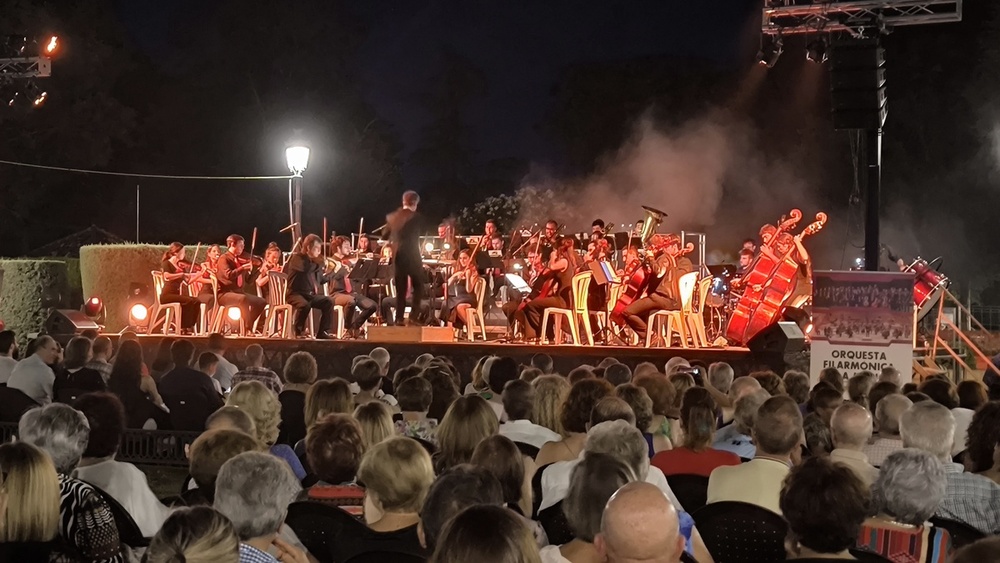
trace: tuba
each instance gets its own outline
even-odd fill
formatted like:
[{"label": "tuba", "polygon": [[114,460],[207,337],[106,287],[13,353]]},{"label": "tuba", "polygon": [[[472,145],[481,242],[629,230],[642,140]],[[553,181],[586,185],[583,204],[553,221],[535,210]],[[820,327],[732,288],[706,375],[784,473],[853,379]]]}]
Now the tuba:
[{"label": "tuba", "polygon": [[639,236],[643,245],[647,245],[667,214],[657,209],[646,206],[642,206],[645,215],[643,221],[642,229]]}]

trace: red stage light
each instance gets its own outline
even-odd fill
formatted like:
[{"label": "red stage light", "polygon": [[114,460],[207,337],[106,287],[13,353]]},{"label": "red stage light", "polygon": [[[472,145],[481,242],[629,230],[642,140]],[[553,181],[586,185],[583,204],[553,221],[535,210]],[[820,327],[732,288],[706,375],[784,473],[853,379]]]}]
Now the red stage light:
[{"label": "red stage light", "polygon": [[84,306],[84,311],[87,316],[91,318],[95,318],[99,316],[104,306],[102,300],[98,297],[95,296],[88,299]]}]

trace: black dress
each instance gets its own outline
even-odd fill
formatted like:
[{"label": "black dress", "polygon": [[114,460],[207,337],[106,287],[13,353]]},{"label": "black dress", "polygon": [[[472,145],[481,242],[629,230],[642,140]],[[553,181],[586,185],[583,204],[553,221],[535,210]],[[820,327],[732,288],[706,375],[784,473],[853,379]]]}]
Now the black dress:
[{"label": "black dress", "polygon": [[[200,310],[200,302],[197,298],[187,295],[182,292],[181,279],[171,280],[164,279],[164,284],[160,296],[160,302],[165,304],[170,303],[180,303],[182,313],[181,324],[182,328],[187,329],[193,328],[198,318]],[[168,260],[161,261],[161,270],[166,274],[175,274],[180,272],[174,264]]]}]

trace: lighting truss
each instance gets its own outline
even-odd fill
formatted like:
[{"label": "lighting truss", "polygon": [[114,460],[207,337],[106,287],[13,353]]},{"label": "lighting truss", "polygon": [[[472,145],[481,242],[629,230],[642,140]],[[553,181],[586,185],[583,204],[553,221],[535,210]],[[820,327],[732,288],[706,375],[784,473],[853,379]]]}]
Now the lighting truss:
[{"label": "lighting truss", "polygon": [[762,33],[766,35],[787,35],[826,32],[846,32],[858,38],[874,32],[886,32],[895,27],[962,21],[962,0],[870,0],[813,2],[809,0],[767,0],[763,9]]},{"label": "lighting truss", "polygon": [[38,56],[36,57],[6,58],[0,58],[0,80],[45,77],[51,76],[51,59],[47,57]]}]

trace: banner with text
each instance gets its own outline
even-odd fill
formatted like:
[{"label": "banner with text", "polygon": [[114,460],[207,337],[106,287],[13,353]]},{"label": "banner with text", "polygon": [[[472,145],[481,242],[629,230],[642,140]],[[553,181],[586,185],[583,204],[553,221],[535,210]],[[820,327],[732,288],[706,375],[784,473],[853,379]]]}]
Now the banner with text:
[{"label": "banner with text", "polygon": [[878,375],[885,366],[892,366],[899,370],[903,383],[910,381],[912,368],[912,325],[914,287],[912,273],[851,271],[815,271],[814,278],[810,369],[812,382],[816,383],[822,368],[833,367],[839,370],[846,379],[862,371],[869,371]]}]

